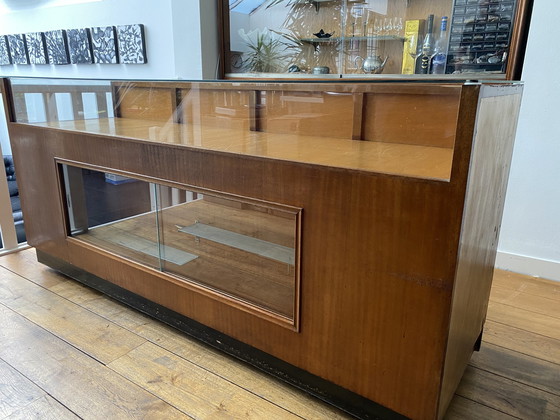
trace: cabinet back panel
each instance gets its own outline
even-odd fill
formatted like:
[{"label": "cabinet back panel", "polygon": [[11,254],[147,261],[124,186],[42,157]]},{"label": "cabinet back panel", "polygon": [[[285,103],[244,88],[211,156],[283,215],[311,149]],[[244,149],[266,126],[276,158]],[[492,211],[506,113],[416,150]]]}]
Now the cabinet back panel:
[{"label": "cabinet back panel", "polygon": [[242,130],[246,131],[250,130],[252,109],[250,97],[253,92],[247,91],[203,89],[180,89],[180,98],[179,110],[181,117],[181,122],[188,124],[197,124],[208,126]]},{"label": "cabinet back panel", "polygon": [[352,93],[324,92],[313,92],[295,91],[291,92],[281,91],[261,91],[261,104],[259,112],[260,118],[260,132],[283,133],[352,139],[353,108],[354,101]]},{"label": "cabinet back panel", "polygon": [[457,123],[459,98],[455,95],[435,95],[380,93],[364,94],[364,103],[362,136],[364,140],[418,145],[449,148],[453,148],[455,140],[455,134]]},{"label": "cabinet back panel", "polygon": [[135,87],[124,85],[116,88],[116,93],[115,97],[117,113],[118,116],[124,118],[130,118],[159,121],[173,121],[173,117],[175,109],[175,90],[164,88],[160,89],[148,87]]}]

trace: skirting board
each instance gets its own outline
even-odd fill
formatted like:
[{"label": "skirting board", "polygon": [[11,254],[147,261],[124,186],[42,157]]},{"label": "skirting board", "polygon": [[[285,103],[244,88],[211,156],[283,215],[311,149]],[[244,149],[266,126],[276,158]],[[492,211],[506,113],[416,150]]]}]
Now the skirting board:
[{"label": "skirting board", "polygon": [[513,254],[504,252],[498,252],[496,258],[495,267],[499,269],[505,270],[551,280],[560,281],[560,262],[547,260],[538,259],[526,256]]}]

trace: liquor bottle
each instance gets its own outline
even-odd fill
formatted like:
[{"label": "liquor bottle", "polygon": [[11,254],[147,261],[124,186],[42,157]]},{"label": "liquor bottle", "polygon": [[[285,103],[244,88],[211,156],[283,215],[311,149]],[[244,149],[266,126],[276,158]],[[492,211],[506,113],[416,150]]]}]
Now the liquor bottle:
[{"label": "liquor bottle", "polygon": [[445,74],[447,59],[448,37],[447,25],[448,23],[448,16],[443,16],[441,22],[440,33],[434,47],[434,54],[432,59],[431,68],[431,74]]},{"label": "liquor bottle", "polygon": [[433,25],[434,21],[434,15],[430,14],[428,17],[426,34],[422,46],[422,53],[418,59],[419,64],[417,73],[422,74],[428,74],[434,45]]}]

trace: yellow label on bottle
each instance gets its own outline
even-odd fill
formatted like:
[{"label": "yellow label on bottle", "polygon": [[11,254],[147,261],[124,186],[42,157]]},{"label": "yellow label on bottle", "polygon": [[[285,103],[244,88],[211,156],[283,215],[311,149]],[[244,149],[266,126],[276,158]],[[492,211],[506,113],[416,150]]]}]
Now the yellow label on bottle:
[{"label": "yellow label on bottle", "polygon": [[[402,69],[402,74],[414,74],[415,72],[416,63],[414,57],[410,54],[417,50],[419,39],[418,35],[423,33],[425,24],[425,20],[422,19],[418,20],[407,20],[405,24],[405,32],[404,34],[405,38],[403,50]],[[414,38],[413,35],[417,35]]]}]

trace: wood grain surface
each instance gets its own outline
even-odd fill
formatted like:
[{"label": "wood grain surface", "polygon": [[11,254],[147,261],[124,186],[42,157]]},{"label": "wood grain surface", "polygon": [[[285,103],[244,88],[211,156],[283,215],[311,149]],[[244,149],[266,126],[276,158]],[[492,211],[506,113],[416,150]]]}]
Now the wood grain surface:
[{"label": "wood grain surface", "polygon": [[[245,131],[238,137],[235,130],[170,123],[157,126],[146,120],[141,128],[128,119],[99,120],[100,131],[85,129],[90,122],[62,123],[57,127],[10,124],[15,154],[26,161],[18,175],[22,184],[22,203],[30,223],[29,242],[38,249],[294,365],[407,416],[428,419],[441,417],[466,364],[484,320],[495,243],[495,230],[504,196],[489,197],[481,218],[476,219],[476,198],[482,188],[501,192],[501,177],[483,178],[488,184],[470,183],[475,199],[466,196],[470,170],[477,174],[476,164],[504,171],[508,154],[472,152],[475,121],[478,139],[494,136],[492,121],[497,106],[518,96],[519,86],[489,87],[485,95],[487,106],[479,108],[480,85],[436,86],[410,85],[358,86],[362,91],[393,92],[400,97],[413,93],[432,95],[458,91],[457,118],[449,122],[454,128],[454,149],[403,144]],[[207,288],[188,285],[176,278],[67,237],[63,199],[56,159],[80,163],[106,171],[189,188],[208,190],[303,209],[301,228],[301,266],[300,325],[292,330],[270,315],[250,311]],[[476,232],[483,232],[483,246],[464,253]],[[500,147],[511,147],[507,129],[501,135]],[[286,87],[285,92],[302,92],[304,84]],[[453,378],[441,398],[442,378]],[[484,288],[468,281],[476,273]],[[129,134],[119,130],[122,122],[131,125]],[[345,83],[332,89],[344,93]],[[511,112],[497,127],[505,126]]]},{"label": "wood grain surface", "polygon": [[305,163],[421,178],[447,180],[450,176],[453,150],[448,148],[406,144],[395,142],[390,143],[377,141],[356,141],[319,136],[282,134],[233,130],[209,126],[194,126],[126,118],[105,119],[40,123],[34,125],[40,127],[47,127],[67,132],[135,139],[170,145],[184,146],[191,148],[272,159]]}]

